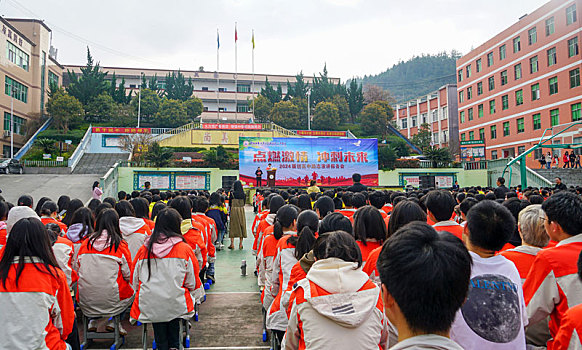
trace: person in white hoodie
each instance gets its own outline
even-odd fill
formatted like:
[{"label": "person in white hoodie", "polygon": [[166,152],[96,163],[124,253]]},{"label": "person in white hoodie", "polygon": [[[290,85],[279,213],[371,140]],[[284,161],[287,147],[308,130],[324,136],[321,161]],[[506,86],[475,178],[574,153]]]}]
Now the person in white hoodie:
[{"label": "person in white hoodie", "polygon": [[285,349],[387,349],[389,334],[388,323],[384,315],[380,289],[361,271],[362,259],[360,251],[353,237],[347,233],[340,230],[319,235],[313,250],[316,261],[307,274],[306,278],[298,282],[291,296],[292,304],[286,333],[282,344]]},{"label": "person in white hoodie", "polygon": [[119,225],[123,238],[128,244],[132,259],[134,258],[137,252],[143,244],[147,236],[151,235],[151,228],[146,224],[142,218],[137,218],[133,207],[129,201],[120,201],[115,205],[115,209],[120,217],[119,221]]},{"label": "person in white hoodie", "polygon": [[381,281],[384,309],[389,320],[398,330],[398,343],[390,349],[397,350],[427,349],[448,350],[462,350],[463,348],[449,338],[449,333],[457,311],[462,305],[468,293],[471,270],[471,257],[461,241],[449,234],[438,234],[428,223],[415,221],[400,228],[386,241],[378,258],[377,265]]}]

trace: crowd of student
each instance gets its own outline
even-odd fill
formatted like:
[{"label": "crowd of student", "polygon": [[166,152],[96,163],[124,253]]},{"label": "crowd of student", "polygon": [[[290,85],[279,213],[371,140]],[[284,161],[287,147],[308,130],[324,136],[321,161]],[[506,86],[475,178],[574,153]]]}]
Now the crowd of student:
[{"label": "crowd of student", "polygon": [[0,349],[79,349],[80,345],[75,306],[88,320],[88,332],[94,332],[100,327],[111,333],[116,327],[121,335],[128,334],[120,324],[115,324],[115,318],[129,317],[130,321],[153,324],[157,349],[178,349],[180,320],[192,318],[196,308],[204,299],[204,281],[214,281],[215,247],[221,249],[227,225],[227,193],[220,191],[210,194],[206,191],[176,192],[162,192],[156,190],[129,193],[119,192],[118,198],[92,199],[85,207],[80,200],[62,196],[55,202],[45,196],[34,203],[33,197],[22,195],[15,204],[0,200]]},{"label": "crowd of student", "polygon": [[359,183],[356,188],[319,191],[266,189],[256,193],[253,198],[257,213],[251,229],[255,239],[253,250],[256,255],[256,274],[260,286],[265,328],[269,330],[273,346],[288,349],[536,349],[582,349],[582,202],[579,190],[554,191],[548,188],[508,189],[500,178],[500,188],[473,187],[454,190],[414,190],[409,192],[369,190]]}]

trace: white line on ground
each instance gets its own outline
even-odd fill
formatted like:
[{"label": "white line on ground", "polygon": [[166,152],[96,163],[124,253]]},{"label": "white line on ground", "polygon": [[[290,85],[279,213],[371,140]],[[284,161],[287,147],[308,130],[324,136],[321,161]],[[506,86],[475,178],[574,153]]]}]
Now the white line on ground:
[{"label": "white line on ground", "polygon": [[206,294],[260,294],[260,292],[206,292]]}]

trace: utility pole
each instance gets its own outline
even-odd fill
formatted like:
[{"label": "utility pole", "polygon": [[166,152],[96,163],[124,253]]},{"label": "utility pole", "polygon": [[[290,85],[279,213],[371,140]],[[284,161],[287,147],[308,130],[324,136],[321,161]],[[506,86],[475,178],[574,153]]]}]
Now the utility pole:
[{"label": "utility pole", "polygon": [[[141,104],[141,81],[139,85],[138,98],[138,117],[137,128],[140,128],[140,122]],[[140,79],[143,75],[143,72],[141,72]]]}]

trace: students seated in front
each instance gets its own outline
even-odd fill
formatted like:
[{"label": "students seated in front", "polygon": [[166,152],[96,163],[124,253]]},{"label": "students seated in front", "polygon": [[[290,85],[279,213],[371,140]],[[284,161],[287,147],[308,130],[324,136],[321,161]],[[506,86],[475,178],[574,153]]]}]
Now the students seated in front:
[{"label": "students seated in front", "polygon": [[[98,328],[95,318],[116,316],[121,313],[131,305],[134,292],[130,283],[132,264],[131,256],[127,242],[123,240],[119,225],[119,217],[115,209],[104,209],[97,218],[96,230],[84,241],[80,248],[77,259],[78,273],[79,277],[76,296],[83,314],[91,319],[88,330],[94,331]],[[107,325],[107,331],[114,331],[114,326],[112,319]],[[120,326],[120,333],[125,336],[127,332]]]},{"label": "students seated in front", "polygon": [[153,323],[154,335],[158,349],[165,349],[180,348],[180,336],[179,332],[181,319],[190,319],[194,314],[194,303],[205,295],[199,276],[199,269],[196,256],[181,234],[181,228],[182,216],[174,209],[168,208],[159,213],[153,233],[139,250],[136,255],[133,273],[133,287],[136,291],[136,296],[131,309],[130,320],[145,323]]},{"label": "students seated in front", "polygon": [[[384,310],[389,320],[398,330],[398,343],[390,349],[441,349],[462,350],[461,346],[449,338],[449,333],[456,314],[467,296],[471,271],[471,257],[461,241],[448,234],[439,234],[425,222],[411,222],[398,230],[387,240],[378,259],[378,270],[380,274]],[[488,349],[485,347],[474,347],[471,349]]]},{"label": "students seated in front", "polygon": [[129,201],[120,201],[115,205],[115,209],[119,216],[119,225],[123,238],[127,242],[132,258],[133,258],[144,242],[146,237],[151,234],[151,230],[147,223],[145,223],[143,219],[135,216],[135,212],[133,207]]},{"label": "students seated in front", "polygon": [[51,249],[48,232],[32,209],[27,207],[28,213],[21,212],[19,220],[10,227],[6,245],[3,250],[0,265],[0,347],[4,349],[48,349],[63,350],[71,348],[64,342],[73,329],[75,315],[72,299],[65,275],[59,268]]},{"label": "students seated in front", "polygon": [[451,338],[466,349],[525,349],[526,345],[524,328],[527,324],[527,317],[519,273],[514,264],[503,256],[496,254],[508,241],[512,236],[515,224],[515,220],[507,208],[496,202],[485,200],[477,204],[469,210],[463,236],[464,242],[473,261],[468,297],[465,303],[458,312],[451,329]]},{"label": "students seated in front", "polygon": [[362,261],[360,251],[352,235],[342,231],[335,231],[319,235],[313,250],[316,260],[304,279],[298,282],[291,296],[292,303],[287,330],[284,340],[285,349],[371,349],[388,348],[388,326],[383,311],[380,289],[361,270]]},{"label": "students seated in front", "polygon": [[65,234],[67,230],[67,226],[58,220],[57,221],[58,215],[58,208],[57,203],[50,200],[46,200],[42,205],[40,211],[41,222],[45,225],[49,223],[54,223],[58,225],[61,229],[61,235]]},{"label": "students seated in front", "polygon": [[[582,349],[582,304],[579,304],[568,309],[565,313],[558,331],[553,342],[553,349]],[[578,259],[578,280],[582,282],[582,251]]]},{"label": "students seated in front", "polygon": [[[549,328],[551,337],[555,339],[556,334],[563,320],[564,314],[570,306],[582,304],[582,282],[576,278],[576,269],[578,256],[582,250],[582,200],[573,193],[562,191],[551,196],[541,206],[545,214],[544,226],[551,239],[559,243],[555,247],[544,249],[537,254],[523,287],[529,321],[532,326],[550,316]],[[549,340],[547,344],[548,348],[553,349],[553,341]]]},{"label": "students seated in front", "polygon": [[450,192],[443,190],[433,190],[426,195],[425,202],[427,210],[428,222],[434,222],[433,227],[438,231],[445,231],[450,233],[460,239],[462,239],[463,228],[456,222],[452,220],[452,217],[456,203],[455,199]]},{"label": "students seated in front", "polygon": [[369,255],[374,249],[379,248],[387,237],[386,226],[381,214],[378,209],[370,205],[359,208],[354,214],[353,219],[354,235],[361,252],[364,266]]}]

